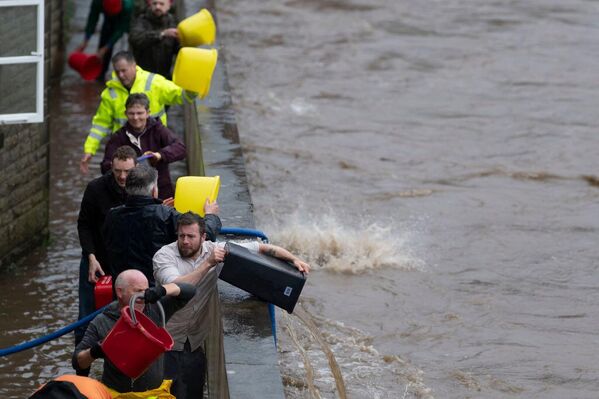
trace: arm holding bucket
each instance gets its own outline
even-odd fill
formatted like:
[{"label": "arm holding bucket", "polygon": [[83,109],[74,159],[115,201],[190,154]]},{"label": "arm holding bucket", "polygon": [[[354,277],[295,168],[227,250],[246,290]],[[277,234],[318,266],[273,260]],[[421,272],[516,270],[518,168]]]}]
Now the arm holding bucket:
[{"label": "arm holding bucket", "polygon": [[204,207],[205,215],[212,214],[217,215],[219,212],[219,206],[217,202],[212,200],[212,203],[208,197],[205,202]]},{"label": "arm holding bucket", "polygon": [[[72,365],[75,370],[83,370],[88,369],[96,358],[92,356],[92,349],[95,346],[100,346],[101,337],[99,333],[97,324],[93,321],[88,325],[83,340],[77,345],[72,358]],[[96,348],[93,352],[98,358],[102,353],[100,347],[100,353]]]},{"label": "arm holding bucket", "polygon": [[143,296],[145,303],[156,303],[164,297],[178,297],[183,300],[188,301],[195,293],[195,288],[189,284],[185,284],[167,283],[168,284],[154,286],[145,290]]},{"label": "arm holding bucket", "polygon": [[218,245],[213,248],[209,257],[201,263],[198,267],[188,274],[180,274],[174,254],[169,251],[161,249],[155,255],[153,259],[154,269],[154,276],[157,282],[163,282],[184,283],[196,285],[200,282],[211,269],[224,260],[225,251],[222,245]]},{"label": "arm holding bucket", "polygon": [[300,271],[308,274],[310,270],[310,265],[291,253],[286,249],[275,245],[269,244],[262,244],[262,242],[259,246],[259,252],[263,254],[287,261],[291,263]]},{"label": "arm holding bucket", "polygon": [[83,51],[87,46],[89,39],[95,31],[99,18],[100,14],[102,11],[102,2],[98,0],[93,0],[90,5],[90,9],[89,11],[85,28],[85,38],[79,47],[77,47],[76,51]]},{"label": "arm holding bucket", "polygon": [[[222,222],[217,214],[210,213],[206,213],[204,218],[206,225],[206,239],[210,241],[216,241],[216,238],[220,232],[222,226]],[[216,205],[216,210],[218,213],[218,205]]]}]

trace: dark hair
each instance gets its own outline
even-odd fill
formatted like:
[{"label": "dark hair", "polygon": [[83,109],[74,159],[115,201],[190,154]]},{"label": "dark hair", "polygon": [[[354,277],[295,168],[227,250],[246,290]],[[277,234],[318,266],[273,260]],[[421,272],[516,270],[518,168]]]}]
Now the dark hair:
[{"label": "dark hair", "polygon": [[125,106],[126,109],[134,105],[139,105],[143,106],[146,110],[149,110],[149,107],[150,101],[148,97],[145,93],[134,93],[129,95],[126,101]]},{"label": "dark hair", "polygon": [[185,225],[185,226],[197,224],[199,228],[200,235],[204,234],[206,230],[204,218],[193,212],[189,211],[179,216],[177,223],[177,231],[179,230],[180,226]]},{"label": "dark hair", "polygon": [[112,162],[116,159],[123,161],[125,161],[128,159],[133,159],[136,165],[137,161],[137,155],[134,149],[128,145],[124,145],[117,148],[112,157]]},{"label": "dark hair", "polygon": [[111,61],[113,65],[117,63],[118,61],[123,60],[124,60],[129,64],[135,63],[135,59],[132,53],[128,51],[118,51],[111,59]]},{"label": "dark hair", "polygon": [[150,167],[142,164],[138,164],[132,169],[130,171],[127,176],[126,181],[125,189],[128,195],[139,195],[152,196],[152,190],[157,184],[158,173],[157,173],[156,169]]}]

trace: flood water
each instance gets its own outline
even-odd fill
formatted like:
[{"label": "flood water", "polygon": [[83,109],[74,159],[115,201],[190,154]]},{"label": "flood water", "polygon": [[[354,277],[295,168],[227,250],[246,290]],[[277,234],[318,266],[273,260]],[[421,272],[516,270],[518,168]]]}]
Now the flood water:
[{"label": "flood water", "polygon": [[[279,313],[282,370],[288,398],[336,398],[339,387],[327,349],[333,354],[349,398],[596,398],[599,385],[597,337],[599,196],[597,162],[599,143],[595,134],[599,88],[596,80],[598,7],[595,2],[447,0],[442,1],[232,0],[217,3],[220,33],[247,163],[258,226],[275,242],[294,249],[314,265],[295,317]],[[34,252],[24,265],[0,276],[0,347],[6,347],[53,331],[76,319],[76,285],[80,255],[75,225],[81,195],[89,177],[81,177],[76,166],[101,86],[83,83],[68,70],[52,99],[50,246]],[[72,334],[34,349],[0,359],[0,394],[7,398],[25,398],[43,381],[71,371]],[[83,22],[87,11],[76,14]]]},{"label": "flood water", "polygon": [[[76,226],[81,199],[87,183],[100,174],[99,165],[103,155],[100,150],[91,161],[89,174],[85,177],[79,173],[79,162],[92,117],[96,111],[103,86],[95,81],[85,82],[72,70],[66,67],[60,81],[53,85],[48,102],[47,116],[50,126],[50,186],[49,225],[50,235],[47,247],[37,249],[19,265],[0,273],[0,348],[6,348],[50,334],[76,321],[78,312],[78,295],[77,288],[81,253]],[[71,357],[74,346],[73,332],[34,348],[0,358],[0,396],[4,398],[19,399],[28,397],[42,384],[60,375],[74,373],[71,363]],[[89,6],[88,0],[76,0],[68,3],[68,12],[74,13],[71,23],[72,32],[67,47],[67,54],[80,44]],[[174,165],[175,175],[181,175],[185,164],[180,161]],[[90,52],[97,47],[97,34],[92,37],[88,46]],[[92,369],[92,376],[99,377],[102,368],[96,365]],[[120,42],[115,46],[115,52],[123,48],[124,43]]]},{"label": "flood water", "polygon": [[[449,0],[437,1],[235,0],[217,4],[221,34],[259,228],[268,232],[272,241],[300,252],[316,266],[303,293],[302,302],[335,355],[345,381],[348,398],[438,398],[596,398],[599,390],[598,350],[598,273],[599,189],[597,185],[599,142],[597,138],[599,91],[596,67],[599,60],[597,37],[599,10],[596,2]],[[284,328],[282,364],[289,397],[336,397],[334,380],[322,348],[296,318],[282,315],[278,324]]]}]

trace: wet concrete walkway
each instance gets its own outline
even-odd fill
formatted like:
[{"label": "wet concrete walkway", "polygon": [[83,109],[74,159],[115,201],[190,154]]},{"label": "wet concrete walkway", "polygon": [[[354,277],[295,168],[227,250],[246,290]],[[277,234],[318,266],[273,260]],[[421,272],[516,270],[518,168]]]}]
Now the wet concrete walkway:
[{"label": "wet concrete walkway", "polygon": [[[67,68],[62,79],[51,91],[48,116],[50,123],[50,239],[48,247],[38,249],[15,270],[9,270],[0,279],[0,347],[5,348],[55,331],[75,321],[77,317],[77,281],[81,252],[77,236],[76,223],[82,194],[87,182],[98,176],[102,151],[93,157],[89,175],[83,177],[78,170],[78,163],[93,114],[96,110],[103,85],[82,81],[74,71]],[[267,308],[264,303],[252,299],[245,293],[222,282],[221,287],[223,305],[225,334],[225,348],[230,398],[284,398]],[[231,227],[254,227],[252,207],[247,185],[244,166],[226,75],[225,54],[221,51],[209,98],[199,103],[197,109],[198,129],[201,134],[207,175],[220,175],[222,183],[219,198],[223,225]],[[41,346],[0,359],[0,396],[8,398],[27,398],[39,385],[59,375],[73,373],[70,362],[73,345],[72,333]],[[87,1],[76,0],[70,40],[66,47],[67,54],[80,44],[89,6]],[[179,134],[183,128],[181,107],[172,107],[169,113],[169,126]],[[195,1],[185,1],[188,14],[205,6],[214,11],[213,4]],[[186,174],[184,162],[174,168],[175,175]],[[99,377],[100,369],[93,367],[92,376]],[[97,47],[93,39],[87,48],[91,51]]]},{"label": "wet concrete walkway", "polygon": [[[282,383],[278,365],[278,360],[266,304],[251,297],[246,293],[221,281],[219,285],[221,296],[225,336],[225,358],[231,398],[284,398]],[[226,52],[219,48],[218,34],[215,47],[219,49],[219,60],[212,81],[210,95],[204,100],[199,102],[197,109],[197,118],[203,151],[204,167],[207,176],[219,175],[221,179],[221,187],[218,200],[221,208],[221,218],[225,227],[237,227],[254,228],[253,208],[248,187],[244,161],[239,139],[226,70]],[[218,21],[218,15],[213,1],[196,1],[186,0],[184,6],[185,15],[190,15],[202,8],[208,8]]]}]

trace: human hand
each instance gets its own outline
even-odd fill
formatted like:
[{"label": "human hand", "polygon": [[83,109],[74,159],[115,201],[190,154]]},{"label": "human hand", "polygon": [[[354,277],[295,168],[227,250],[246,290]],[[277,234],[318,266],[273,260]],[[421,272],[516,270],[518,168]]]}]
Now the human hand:
[{"label": "human hand", "polygon": [[86,175],[89,171],[89,163],[92,157],[92,154],[86,153],[82,156],[82,157],[80,161],[80,166],[79,166],[81,174]]},{"label": "human hand", "polygon": [[98,58],[103,59],[103,58],[108,51],[108,46],[103,46],[105,47],[102,47],[98,50],[96,55],[97,55]]},{"label": "human hand", "polygon": [[88,281],[91,283],[97,283],[98,279],[97,274],[104,276],[105,274],[100,264],[97,260],[93,254],[92,253],[89,257],[88,277]]},{"label": "human hand", "polygon": [[86,40],[85,40],[77,47],[76,47],[74,51],[77,52],[83,52],[85,49],[87,45],[88,41]]},{"label": "human hand", "polygon": [[226,255],[226,251],[225,249],[218,246],[216,246],[208,258],[208,261],[211,266],[212,267],[218,264],[219,263],[223,262]]},{"label": "human hand", "polygon": [[204,205],[204,210],[205,214],[213,214],[217,215],[219,212],[219,206],[217,202],[215,201],[212,202],[207,198]]},{"label": "human hand", "polygon": [[303,273],[309,274],[311,268],[309,264],[305,262],[298,258],[297,258],[291,263],[301,272],[305,272]]},{"label": "human hand", "polygon": [[173,208],[174,206],[174,199],[173,197],[169,197],[169,198],[164,199],[162,204],[165,206],[167,206]]},{"label": "human hand", "polygon": [[149,288],[144,291],[144,296],[143,298],[145,303],[155,303],[159,300],[166,295],[166,289],[162,286],[154,286],[156,287]]},{"label": "human hand", "polygon": [[158,152],[147,151],[142,155],[151,155],[151,157],[147,159],[151,166],[156,166],[156,164],[162,159],[162,155]]},{"label": "human hand", "polygon": [[96,359],[101,358],[105,358],[105,354],[100,343],[98,342],[99,343],[95,343],[90,349],[90,354],[92,358]]},{"label": "human hand", "polygon": [[161,32],[161,36],[163,37],[167,37],[174,38],[178,40],[179,38],[179,33],[177,29],[178,28],[168,28]]}]

